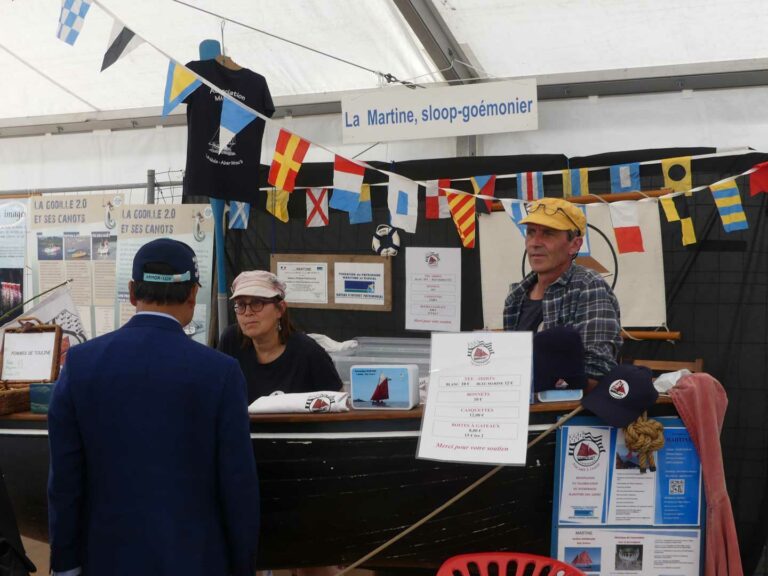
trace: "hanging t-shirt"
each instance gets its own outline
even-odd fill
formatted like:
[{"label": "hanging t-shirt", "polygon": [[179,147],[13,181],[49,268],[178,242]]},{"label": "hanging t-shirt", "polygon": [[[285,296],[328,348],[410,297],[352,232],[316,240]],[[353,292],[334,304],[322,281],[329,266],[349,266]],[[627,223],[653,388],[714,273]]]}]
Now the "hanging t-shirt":
[{"label": "hanging t-shirt", "polygon": [[[223,97],[203,83],[186,98],[188,135],[186,168],[182,195],[200,195],[249,202],[255,201],[258,194],[261,147],[265,126],[264,120],[257,118],[239,132],[223,150],[219,151],[219,132]],[[186,63],[188,68],[251,108],[270,118],[274,112],[274,107],[266,80],[263,76],[245,68],[233,71],[213,59]]]}]

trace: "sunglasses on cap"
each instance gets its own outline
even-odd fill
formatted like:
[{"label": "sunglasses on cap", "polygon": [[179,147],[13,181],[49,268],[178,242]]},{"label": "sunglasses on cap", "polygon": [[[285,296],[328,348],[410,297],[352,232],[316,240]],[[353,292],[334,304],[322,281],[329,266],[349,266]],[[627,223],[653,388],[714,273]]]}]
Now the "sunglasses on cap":
[{"label": "sunglasses on cap", "polygon": [[574,226],[574,230],[579,236],[581,233],[580,227],[564,209],[560,207],[555,207],[540,203],[533,202],[526,205],[527,214],[532,214],[538,211],[543,211],[546,215],[555,216],[558,212],[563,214]]}]

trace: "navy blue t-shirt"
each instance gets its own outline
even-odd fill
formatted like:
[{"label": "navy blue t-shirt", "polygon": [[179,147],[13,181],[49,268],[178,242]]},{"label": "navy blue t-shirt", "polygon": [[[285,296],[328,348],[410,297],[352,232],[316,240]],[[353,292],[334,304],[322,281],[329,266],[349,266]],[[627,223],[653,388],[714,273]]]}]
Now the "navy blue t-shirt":
[{"label": "navy blue t-shirt", "polygon": [[236,325],[231,325],[223,333],[218,347],[220,351],[237,359],[245,376],[248,387],[248,400],[249,404],[259,397],[268,395],[277,390],[287,393],[298,393],[318,391],[338,391],[342,389],[342,382],[328,353],[310,337],[298,332],[293,332],[286,343],[286,348],[278,358],[267,364],[259,364],[256,353],[251,342],[247,341],[245,346]]}]

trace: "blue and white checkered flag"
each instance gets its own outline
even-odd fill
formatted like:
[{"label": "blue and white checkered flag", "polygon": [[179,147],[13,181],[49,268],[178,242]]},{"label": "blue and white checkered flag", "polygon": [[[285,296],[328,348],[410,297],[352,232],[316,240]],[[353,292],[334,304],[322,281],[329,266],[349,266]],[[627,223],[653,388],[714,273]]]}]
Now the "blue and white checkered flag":
[{"label": "blue and white checkered flag", "polygon": [[84,20],[92,3],[91,0],[62,0],[62,8],[61,10],[57,37],[68,44],[73,45],[77,39],[82,28]]},{"label": "blue and white checkered flag", "polygon": [[229,206],[229,222],[228,229],[247,229],[250,210],[250,203],[246,202],[230,201]]}]

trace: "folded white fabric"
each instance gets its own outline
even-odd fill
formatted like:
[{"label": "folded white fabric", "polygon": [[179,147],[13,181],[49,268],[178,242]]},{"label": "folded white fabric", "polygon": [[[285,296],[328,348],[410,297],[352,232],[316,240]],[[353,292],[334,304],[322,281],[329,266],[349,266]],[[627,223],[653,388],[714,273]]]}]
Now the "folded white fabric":
[{"label": "folded white fabric", "polygon": [[321,334],[310,333],[306,335],[311,337],[328,352],[335,352],[352,349],[358,347],[358,342],[355,340],[349,340],[341,342],[336,341],[325,335]]},{"label": "folded white fabric", "polygon": [[252,414],[265,413],[313,413],[344,412],[349,411],[348,401],[349,393],[334,391],[320,391],[305,393],[293,393],[287,394],[277,391],[270,395],[257,398],[248,408],[248,412]]},{"label": "folded white fabric", "polygon": [[653,383],[656,390],[660,393],[666,393],[677,383],[680,378],[691,374],[690,370],[684,368],[674,372],[665,373],[658,376]]}]

